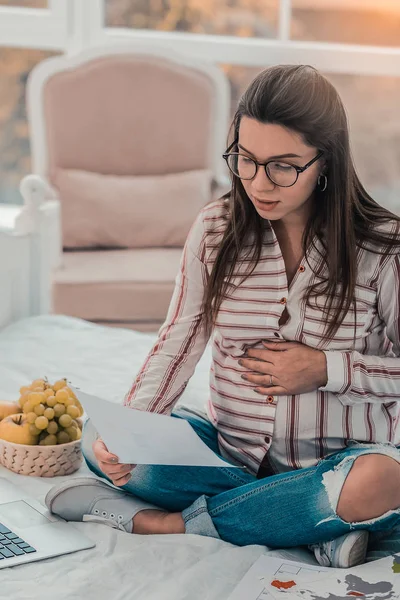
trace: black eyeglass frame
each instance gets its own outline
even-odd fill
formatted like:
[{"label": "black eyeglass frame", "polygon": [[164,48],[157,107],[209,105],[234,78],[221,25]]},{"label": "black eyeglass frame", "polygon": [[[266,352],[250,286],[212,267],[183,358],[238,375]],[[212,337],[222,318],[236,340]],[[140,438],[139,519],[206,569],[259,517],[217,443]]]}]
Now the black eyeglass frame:
[{"label": "black eyeglass frame", "polygon": [[[270,176],[268,172],[267,168],[269,164],[275,162],[280,162],[276,160],[278,159],[273,159],[265,163],[260,163],[250,156],[247,156],[242,153],[238,152],[231,152],[231,150],[238,142],[236,139],[227,149],[225,153],[224,152],[222,156],[225,160],[229,169],[232,173],[232,174],[240,179],[243,179],[249,181],[255,178],[258,171],[258,167],[263,166],[265,171],[266,175],[271,182],[275,185],[286,188],[291,187],[297,183],[299,175],[304,172],[316,162],[320,158],[323,156],[324,152],[320,151],[316,156],[303,167],[300,167],[289,162],[285,160],[281,161],[295,169],[297,173],[296,179],[293,184],[286,186],[281,185],[275,182]],[[245,156],[254,162],[256,166],[256,171],[253,177],[249,178],[245,178],[241,177],[232,171],[229,166],[228,160],[231,155],[240,155]]]}]

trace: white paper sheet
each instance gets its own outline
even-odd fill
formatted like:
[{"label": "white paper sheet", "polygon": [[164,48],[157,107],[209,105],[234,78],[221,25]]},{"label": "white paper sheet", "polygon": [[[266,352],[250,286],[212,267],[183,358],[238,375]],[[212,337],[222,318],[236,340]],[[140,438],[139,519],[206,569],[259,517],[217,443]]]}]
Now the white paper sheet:
[{"label": "white paper sheet", "polygon": [[109,451],[117,455],[121,463],[196,466],[235,467],[216,456],[198,436],[186,420],[148,412],[137,410],[110,402],[96,396],[91,395],[71,386],[106,445]]},{"label": "white paper sheet", "polygon": [[381,598],[399,599],[400,585],[399,575],[395,574],[393,567],[396,561],[396,557],[389,557],[372,563],[368,563],[351,569],[341,569],[327,568],[319,566],[315,567],[301,562],[278,559],[263,555],[255,562],[227,600],[286,600],[331,600],[356,596],[371,600]]}]

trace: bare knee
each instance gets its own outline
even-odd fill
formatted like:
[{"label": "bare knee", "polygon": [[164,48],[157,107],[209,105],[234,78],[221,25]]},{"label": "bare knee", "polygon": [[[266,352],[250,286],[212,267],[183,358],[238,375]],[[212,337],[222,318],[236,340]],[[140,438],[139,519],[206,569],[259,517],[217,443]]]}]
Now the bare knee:
[{"label": "bare knee", "polygon": [[390,510],[394,510],[400,507],[400,464],[392,458],[382,454],[367,454],[359,457],[355,460],[343,486],[336,511],[339,517],[348,522],[360,522],[370,520],[381,516]]}]

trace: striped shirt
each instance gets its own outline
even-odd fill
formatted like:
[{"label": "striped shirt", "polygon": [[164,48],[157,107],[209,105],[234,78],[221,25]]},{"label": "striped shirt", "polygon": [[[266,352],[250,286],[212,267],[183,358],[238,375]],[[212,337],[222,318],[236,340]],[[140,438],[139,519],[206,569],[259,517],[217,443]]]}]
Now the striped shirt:
[{"label": "striped shirt", "polygon": [[[357,319],[353,309],[349,310],[333,340],[321,344],[325,321],[313,298],[309,307],[304,300],[304,292],[313,283],[320,259],[318,252],[310,250],[302,262],[289,287],[282,253],[273,229],[267,221],[261,257],[253,273],[241,284],[224,296],[210,340],[206,336],[201,306],[205,287],[227,222],[227,203],[222,198],[202,208],[188,235],[166,320],[158,332],[158,337],[125,398],[124,404],[139,409],[169,415],[185,388],[209,341],[212,351],[207,408],[208,417],[218,431],[219,446],[223,457],[257,474],[262,461],[273,472],[282,472],[315,465],[322,457],[346,447],[347,441],[399,443],[400,391],[400,254],[384,255],[362,250],[359,255],[356,291]],[[323,350],[327,358],[328,382],[325,386],[308,393],[278,396],[263,396],[254,391],[256,384],[244,381],[240,376],[249,369],[239,366],[238,360],[247,348],[263,348],[261,340],[295,341]],[[248,259],[237,260],[232,283],[239,282],[246,270]],[[289,317],[284,324],[279,325],[285,306]]]}]

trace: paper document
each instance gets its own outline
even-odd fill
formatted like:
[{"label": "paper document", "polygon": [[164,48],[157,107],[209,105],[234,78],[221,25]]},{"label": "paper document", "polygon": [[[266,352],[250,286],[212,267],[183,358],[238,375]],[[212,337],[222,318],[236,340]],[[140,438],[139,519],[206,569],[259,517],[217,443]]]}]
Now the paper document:
[{"label": "paper document", "polygon": [[144,411],[137,410],[111,402],[89,394],[70,386],[78,398],[110,452],[116,455],[121,463],[198,466],[228,467],[235,468],[235,466],[217,457],[199,437],[186,420]]},{"label": "paper document", "polygon": [[262,555],[252,566],[230,595],[228,600],[329,600],[359,597],[365,600],[390,599],[394,600],[400,598],[400,582],[399,578],[400,566],[400,555],[386,558],[349,569],[339,569],[314,566],[309,564]]}]

